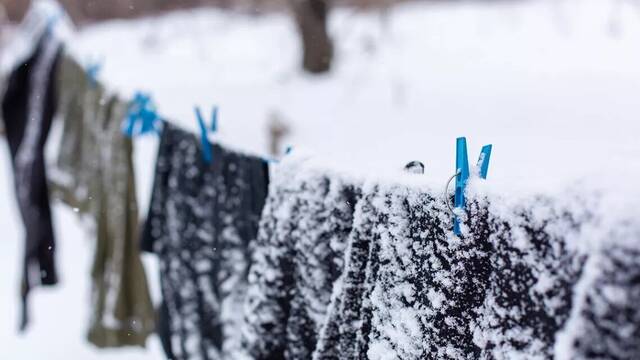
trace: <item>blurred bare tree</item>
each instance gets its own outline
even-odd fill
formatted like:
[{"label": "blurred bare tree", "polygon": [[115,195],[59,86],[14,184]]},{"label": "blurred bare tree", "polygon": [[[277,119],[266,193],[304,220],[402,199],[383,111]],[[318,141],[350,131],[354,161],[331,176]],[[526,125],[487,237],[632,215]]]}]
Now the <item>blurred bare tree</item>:
[{"label": "blurred bare tree", "polygon": [[327,20],[330,7],[329,0],[289,0],[294,14],[302,42],[303,50],[303,54],[302,65],[305,70],[312,73],[322,73],[330,70],[333,57],[333,44],[327,30]]}]

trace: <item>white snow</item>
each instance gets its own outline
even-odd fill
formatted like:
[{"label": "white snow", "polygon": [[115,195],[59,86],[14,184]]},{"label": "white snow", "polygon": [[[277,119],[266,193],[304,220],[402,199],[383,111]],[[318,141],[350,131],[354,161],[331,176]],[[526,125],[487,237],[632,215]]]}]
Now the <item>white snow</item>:
[{"label": "white snow", "polygon": [[[286,15],[251,16],[210,10],[187,11],[152,19],[112,22],[86,28],[69,41],[79,60],[102,59],[105,65],[98,78],[127,96],[141,89],[152,92],[162,115],[196,131],[193,105],[220,105],[219,139],[238,148],[266,155],[266,123],[274,113],[290,122],[293,131],[287,141],[298,148],[309,148],[333,167],[395,179],[409,160],[422,160],[426,165],[426,175],[409,177],[440,190],[454,170],[455,137],[468,135],[470,162],[474,163],[482,144],[494,143],[487,184],[476,184],[478,189],[519,197],[523,188],[557,192],[575,185],[617,195],[604,204],[613,213],[628,211],[620,203],[640,200],[640,194],[635,185],[640,174],[640,7],[631,0],[532,0],[485,4],[406,4],[382,13],[340,9],[332,15],[331,28],[337,47],[336,67],[331,74],[319,77],[304,75],[298,68],[299,48],[294,25]],[[84,234],[73,211],[56,205],[54,209],[62,284],[53,290],[36,290],[31,298],[32,324],[27,334],[16,334],[19,305],[18,296],[22,250],[22,225],[16,208],[7,146],[0,146],[0,229],[4,230],[0,246],[0,341],[3,353],[17,359],[117,359],[160,359],[162,351],[156,338],[149,339],[148,350],[97,351],[85,342],[85,330],[88,325],[91,237]],[[157,140],[147,136],[137,141],[136,160],[142,213],[147,207]],[[152,282],[157,299],[157,271],[153,259],[146,259]]]}]

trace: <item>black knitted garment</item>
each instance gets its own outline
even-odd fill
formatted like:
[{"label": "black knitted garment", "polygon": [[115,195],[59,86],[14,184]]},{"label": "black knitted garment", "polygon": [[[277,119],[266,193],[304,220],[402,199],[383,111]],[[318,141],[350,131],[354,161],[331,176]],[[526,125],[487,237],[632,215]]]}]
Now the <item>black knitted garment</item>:
[{"label": "black knitted garment", "polygon": [[572,311],[572,315],[563,332],[558,337],[556,348],[556,358],[565,360],[594,359],[626,360],[640,359],[640,244],[640,229],[633,218],[631,221],[617,221],[613,228],[603,234],[597,249],[587,262],[584,269],[584,275],[576,287],[575,295],[576,303]]},{"label": "black knitted garment", "polygon": [[316,345],[320,331],[325,323],[326,313],[333,287],[344,266],[343,256],[353,221],[353,209],[358,197],[358,187],[350,182],[318,172],[302,171],[298,166],[280,167],[278,174],[274,174],[269,196],[262,220],[250,275],[250,286],[245,304],[245,326],[243,333],[244,346],[252,359],[309,359]]},{"label": "black knitted garment", "polygon": [[258,225],[268,188],[268,164],[262,159],[229,151],[217,145],[213,145],[213,160],[210,165],[203,160],[200,143],[194,135],[165,124],[159,150],[151,204],[143,236],[143,249],[157,253],[160,260],[162,291],[166,308],[161,312],[169,318],[159,321],[169,328],[160,329],[165,338],[167,356],[174,359],[236,359],[240,357],[240,324],[242,320],[242,301],[245,295],[250,258],[250,249],[258,231]]},{"label": "black knitted garment", "polygon": [[[577,359],[583,358],[637,359],[638,313],[633,305],[638,296],[637,254],[640,247],[617,247],[607,242],[599,250],[585,251],[584,244],[592,234],[586,230],[597,218],[593,207],[577,199],[531,196],[517,201],[470,193],[463,221],[463,236],[455,236],[452,231],[452,216],[438,193],[427,186],[373,183],[361,184],[345,181],[343,176],[313,170],[299,164],[283,164],[271,188],[261,224],[245,310],[244,344],[253,359]],[[589,270],[595,258],[599,258],[597,270]],[[617,237],[624,239],[638,235],[626,233]],[[569,346],[559,346],[560,339]]]},{"label": "black knitted garment", "polygon": [[503,218],[484,199],[469,199],[467,228],[472,230],[459,237],[452,236],[451,216],[441,200],[433,197],[429,192],[408,187],[375,185],[364,191],[362,201],[357,204],[354,228],[350,238],[346,269],[342,278],[342,293],[336,296],[335,308],[328,329],[333,329],[328,344],[324,344],[314,356],[318,359],[469,359],[552,358],[556,335],[568,318],[572,302],[572,287],[579,278],[583,258],[567,247],[560,233],[553,229],[575,229],[576,220],[567,213],[542,200],[532,201],[526,211],[513,206]]}]

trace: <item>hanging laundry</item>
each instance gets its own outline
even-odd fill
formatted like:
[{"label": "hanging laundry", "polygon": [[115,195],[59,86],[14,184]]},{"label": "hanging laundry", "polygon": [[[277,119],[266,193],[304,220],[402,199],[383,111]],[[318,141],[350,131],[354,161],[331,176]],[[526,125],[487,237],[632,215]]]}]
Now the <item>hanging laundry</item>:
[{"label": "hanging laundry", "polygon": [[160,321],[169,327],[158,331],[171,338],[162,340],[168,349],[167,356],[173,359],[241,359],[240,326],[242,322],[242,306],[246,291],[251,249],[258,231],[258,225],[266,197],[268,185],[268,162],[256,157],[240,154],[212,144],[213,160],[210,165],[203,159],[200,141],[193,135],[166,123],[162,131],[150,208],[143,236],[143,249],[157,253],[160,260],[162,293],[168,318]]},{"label": "hanging laundry", "polygon": [[250,276],[250,285],[245,306],[246,322],[243,331],[244,345],[252,359],[310,359],[325,321],[326,313],[335,281],[343,271],[344,263],[343,258],[353,220],[353,210],[359,194],[359,187],[328,173],[317,172],[312,176],[300,176],[309,173],[295,166],[281,168],[271,188],[255,250]]},{"label": "hanging laundry", "polygon": [[138,211],[132,159],[132,142],[121,133],[121,124],[126,115],[128,104],[106,91],[102,85],[93,83],[84,70],[72,57],[64,55],[57,71],[57,87],[59,94],[58,116],[64,123],[57,164],[51,174],[52,194],[71,207],[84,218],[88,219],[95,237],[95,251],[92,269],[92,313],[88,337],[90,342],[99,347],[144,346],[148,336],[154,329],[154,312],[140,255],[138,236]]},{"label": "hanging laundry", "polygon": [[[367,337],[371,331],[372,312],[364,310],[371,308],[368,300],[371,290],[372,266],[378,266],[371,258],[374,250],[375,239],[379,239],[376,234],[378,224],[390,221],[381,214],[379,207],[391,206],[389,199],[377,197],[379,192],[379,188],[366,185],[362,191],[362,198],[356,205],[353,228],[347,239],[348,246],[345,255],[345,265],[344,272],[338,280],[332,294],[325,325],[322,330],[319,343],[316,350],[313,354],[313,359],[367,359]],[[387,353],[394,356],[399,354]],[[379,203],[374,202],[379,199]]]},{"label": "hanging laundry", "polygon": [[[368,183],[341,202],[349,187],[334,174],[302,168],[283,162],[273,183],[261,224],[245,309],[246,325],[243,335],[247,349],[254,359],[472,359],[553,358],[558,335],[569,320],[576,285],[580,281],[587,256],[578,246],[585,226],[594,220],[589,208],[570,205],[581,201],[562,202],[554,198],[532,197],[521,203],[468,193],[466,216],[460,216],[462,236],[454,236],[452,218],[438,191],[423,185]],[[355,209],[338,205],[356,201]]]},{"label": "hanging laundry", "polygon": [[453,236],[449,215],[445,205],[431,191],[402,186],[375,185],[364,191],[363,200],[357,205],[354,230],[351,236],[345,272],[341,280],[342,293],[337,295],[326,329],[332,330],[330,346],[320,346],[313,359],[475,359],[552,358],[556,335],[567,320],[572,301],[572,290],[579,277],[583,258],[569,247],[562,229],[579,230],[574,214],[558,209],[543,200],[532,201],[526,209],[510,209],[507,216],[470,196],[467,206],[473,214],[466,226],[474,230],[462,237]]},{"label": "hanging laundry", "polygon": [[[474,344],[480,348],[483,358],[499,359],[528,358],[552,359],[557,335],[566,323],[573,305],[573,292],[584,268],[585,254],[577,248],[584,226],[592,221],[593,216],[587,207],[566,206],[560,199],[535,196],[526,201],[506,206],[502,198],[491,201],[477,197],[472,199],[467,226],[471,229],[469,236],[474,239],[481,239],[490,245],[489,256],[491,272],[488,277],[484,302],[476,311],[477,315],[471,326],[474,336]],[[573,203],[585,203],[577,198]]]},{"label": "hanging laundry", "polygon": [[40,23],[37,30],[31,30],[30,36],[39,35],[34,40],[36,45],[28,44],[22,57],[15,63],[7,77],[2,100],[2,116],[7,140],[9,145],[15,177],[16,195],[24,226],[26,240],[21,291],[23,306],[20,328],[25,329],[28,323],[27,298],[31,288],[38,285],[50,286],[56,284],[58,280],[55,264],[55,243],[46,177],[44,150],[55,110],[54,70],[59,57],[61,43],[58,37],[51,31],[46,30],[44,14],[31,12],[26,18]]}]

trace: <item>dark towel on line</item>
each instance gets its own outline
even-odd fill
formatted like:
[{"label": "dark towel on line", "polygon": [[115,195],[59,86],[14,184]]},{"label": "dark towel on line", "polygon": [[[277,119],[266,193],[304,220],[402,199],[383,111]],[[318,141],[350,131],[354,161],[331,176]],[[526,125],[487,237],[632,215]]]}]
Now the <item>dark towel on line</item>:
[{"label": "dark towel on line", "polygon": [[143,249],[157,253],[160,260],[162,291],[169,319],[170,351],[175,359],[238,359],[241,352],[239,330],[242,319],[242,301],[245,295],[251,248],[255,239],[268,185],[268,164],[260,158],[243,155],[213,144],[213,163],[207,164],[203,159],[199,140],[194,136],[167,123],[164,127],[158,154],[151,204],[143,236]]}]

